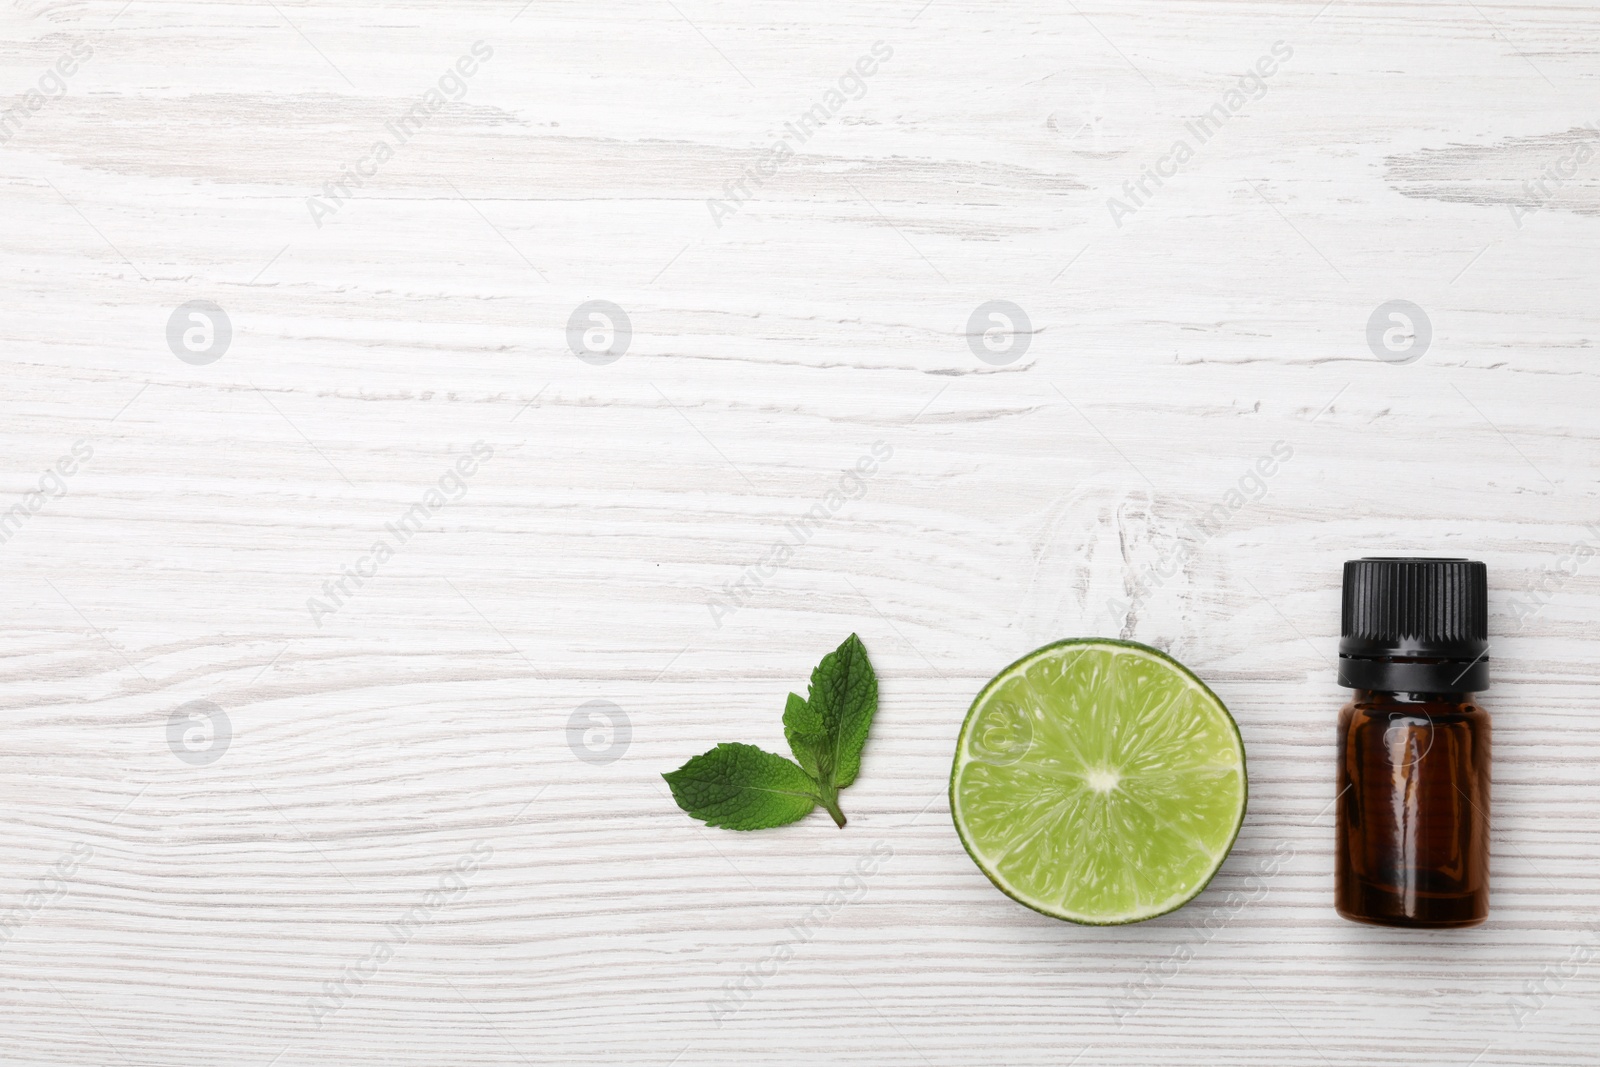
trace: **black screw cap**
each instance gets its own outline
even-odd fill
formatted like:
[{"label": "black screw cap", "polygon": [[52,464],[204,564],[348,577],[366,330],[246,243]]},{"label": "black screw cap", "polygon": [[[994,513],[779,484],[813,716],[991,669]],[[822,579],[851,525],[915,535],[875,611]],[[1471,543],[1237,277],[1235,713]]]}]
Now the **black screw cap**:
[{"label": "black screw cap", "polygon": [[1454,558],[1371,558],[1348,561],[1344,564],[1339,684],[1350,688],[1418,692],[1476,692],[1488,688],[1487,573],[1484,563]]}]

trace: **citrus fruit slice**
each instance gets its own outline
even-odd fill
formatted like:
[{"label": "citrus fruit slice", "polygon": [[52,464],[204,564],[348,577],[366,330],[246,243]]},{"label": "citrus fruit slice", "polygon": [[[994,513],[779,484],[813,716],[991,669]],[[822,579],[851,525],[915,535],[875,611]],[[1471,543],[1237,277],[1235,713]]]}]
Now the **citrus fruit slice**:
[{"label": "citrus fruit slice", "polygon": [[1003,670],[978,694],[959,733],[951,776],[950,797],[954,825],[973,861],[1001,891],[1031,909],[1067,921],[1100,925],[1138,922],[1172,911],[1199,894],[1222,865],[1242,825],[1247,795],[1245,752],[1237,725],[1223,704],[1194,674],[1167,655],[1138,643],[1105,639],[1065,640],[1036,650]]}]

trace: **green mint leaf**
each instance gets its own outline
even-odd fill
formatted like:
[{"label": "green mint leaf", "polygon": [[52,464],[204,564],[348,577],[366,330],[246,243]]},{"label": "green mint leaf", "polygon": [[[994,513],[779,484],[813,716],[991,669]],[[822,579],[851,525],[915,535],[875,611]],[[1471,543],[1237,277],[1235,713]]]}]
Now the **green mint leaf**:
[{"label": "green mint leaf", "polygon": [[828,733],[821,715],[802,698],[791,692],[783,717],[785,734],[796,761],[812,776],[819,779],[832,777],[831,751],[828,740]]},{"label": "green mint leaf", "polygon": [[680,769],[663,775],[681,809],[711,826],[739,830],[758,830],[795,822],[811,812],[818,801],[816,782],[799,766],[783,757],[743,743],[724,743],[686,762]]},{"label": "green mint leaf", "polygon": [[821,721],[825,735],[825,751],[817,756],[818,778],[824,803],[839,789],[849,786],[858,774],[861,755],[877,706],[877,680],[863,645],[856,634],[851,634],[836,650],[825,657],[811,675],[808,705]]},{"label": "green mint leaf", "polygon": [[751,745],[725,743],[688,761],[682,768],[664,775],[680,808],[712,826],[738,830],[764,829],[797,821],[821,804],[841,829],[847,824],[838,800],[839,790],[852,784],[859,771],[861,756],[877,706],[877,679],[859,636],[852,634],[835,651],[825,656],[811,675],[808,700],[789,693],[783,717],[785,735],[798,764]]}]

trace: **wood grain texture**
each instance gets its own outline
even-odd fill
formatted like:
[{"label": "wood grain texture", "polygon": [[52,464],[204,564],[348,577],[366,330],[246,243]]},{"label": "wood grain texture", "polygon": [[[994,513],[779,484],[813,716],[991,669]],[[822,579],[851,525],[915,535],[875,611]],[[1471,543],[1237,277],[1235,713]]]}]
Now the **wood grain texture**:
[{"label": "wood grain texture", "polygon": [[[401,3],[9,1],[0,18],[5,101],[0,515],[23,506],[1,546],[0,786],[10,826],[0,837],[0,1058],[14,1065],[982,1064],[1571,1065],[1597,1062],[1600,611],[1596,480],[1596,159],[1540,192],[1539,175],[1595,137],[1600,13],[1585,3],[1200,0],[1163,4],[659,0]],[[1252,805],[1236,850],[1211,888],[1188,909],[1133,928],[1084,930],[1036,916],[996,893],[959,848],[944,798],[952,740],[973,693],[1002,665],[1049,639],[1117,633],[1170,650],[1209,682],[1238,717],[1249,751]],[[1490,565],[1496,712],[1493,917],[1469,932],[1400,935],[1341,922],[1331,910],[1333,657],[1341,560],[1397,552],[1468,554]],[[779,833],[711,833],[676,812],[658,775],[722,739],[780,747],[782,696],[852,629],[866,641],[882,677],[882,707],[842,833],[821,815]],[[892,52],[819,130],[718,220],[709,207],[881,40]],[[356,188],[326,191],[482,41],[493,53]],[[625,308],[633,336],[622,359],[597,367],[568,349],[568,316],[594,298]],[[879,441],[893,452],[774,573],[744,576]],[[184,363],[167,345],[168,316],[193,299],[223,307],[234,337],[215,363]],[[1368,317],[1395,298],[1425,309],[1432,341],[1420,360],[1393,366],[1368,349]],[[993,366],[968,347],[968,316],[990,299],[1019,304],[1032,324],[1022,357]],[[169,745],[169,718],[192,700],[222,708],[232,736],[214,763],[185,763]],[[612,763],[579,759],[568,719],[597,699],[622,709],[632,736]],[[1203,142],[1187,131],[1280,41],[1290,53]],[[385,531],[442,484],[451,498],[404,541]],[[1193,155],[1132,203],[1126,190],[1184,139]],[[321,615],[306,604],[355,566],[376,571]],[[829,916],[781,962],[774,947],[821,907]],[[1250,472],[1279,441],[1293,453],[1257,491]],[[31,499],[76,441],[93,456]],[[493,456],[451,481],[475,441]]]}]

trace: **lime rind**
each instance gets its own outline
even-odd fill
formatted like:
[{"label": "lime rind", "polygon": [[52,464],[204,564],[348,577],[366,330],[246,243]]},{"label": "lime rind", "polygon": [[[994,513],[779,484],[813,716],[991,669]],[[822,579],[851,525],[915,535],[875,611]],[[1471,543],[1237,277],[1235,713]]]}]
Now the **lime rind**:
[{"label": "lime rind", "polygon": [[1204,890],[1226,858],[1242,826],[1249,792],[1242,735],[1223,703],[1192,672],[1163,652],[1135,642],[1092,638],[1063,640],[1035,650],[1002,670],[975,698],[957,739],[949,796],[954,825],[970,857],[1003,893],[1041,914],[1085,925],[1117,925],[1147,920],[1179,908]]}]

